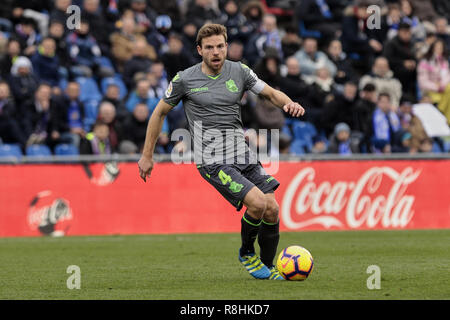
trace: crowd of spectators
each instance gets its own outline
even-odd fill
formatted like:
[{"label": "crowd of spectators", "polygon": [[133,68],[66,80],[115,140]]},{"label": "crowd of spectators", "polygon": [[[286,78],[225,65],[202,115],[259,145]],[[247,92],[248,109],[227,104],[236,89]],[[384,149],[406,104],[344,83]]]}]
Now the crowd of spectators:
[{"label": "crowd of spectators", "polygon": [[[268,102],[249,93],[244,95],[242,102],[242,121],[245,129],[280,129],[280,147],[272,152],[284,154],[333,153],[449,152],[449,144],[445,137],[430,136],[424,127],[423,122],[414,112],[414,105],[421,103],[430,104],[450,122],[450,71],[449,67],[450,31],[450,6],[448,0],[302,0],[296,1],[218,0],[3,0],[0,10],[0,144],[17,144],[25,154],[34,145],[46,146],[53,154],[61,144],[73,145],[81,154],[139,153],[143,145],[148,120],[170,81],[178,72],[201,61],[195,42],[197,30],[206,22],[223,23],[228,29],[228,59],[248,64],[262,80],[302,104],[307,112],[303,119],[294,119]],[[170,140],[170,135],[175,129],[187,126],[182,102],[167,115],[155,152],[168,153],[181,145]],[[82,9],[78,27],[72,29],[74,10],[67,10],[73,4]],[[259,144],[258,136],[248,135],[249,143]],[[380,10],[369,11],[369,5],[377,5]]]}]

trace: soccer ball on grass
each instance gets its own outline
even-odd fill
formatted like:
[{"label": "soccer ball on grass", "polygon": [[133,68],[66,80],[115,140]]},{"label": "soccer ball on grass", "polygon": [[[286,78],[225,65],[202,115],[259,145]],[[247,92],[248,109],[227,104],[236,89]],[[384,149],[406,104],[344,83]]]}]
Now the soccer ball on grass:
[{"label": "soccer ball on grass", "polygon": [[278,270],[283,277],[287,280],[294,280],[301,281],[306,279],[311,273],[313,269],[314,265],[313,258],[310,252],[306,249],[300,246],[289,246],[282,251],[279,255],[277,261],[277,266]]}]

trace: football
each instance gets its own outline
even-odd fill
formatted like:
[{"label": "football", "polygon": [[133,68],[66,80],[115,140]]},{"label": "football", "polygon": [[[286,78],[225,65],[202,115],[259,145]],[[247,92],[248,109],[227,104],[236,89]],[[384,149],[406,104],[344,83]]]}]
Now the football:
[{"label": "football", "polygon": [[301,281],[306,279],[311,273],[313,269],[314,265],[313,258],[310,252],[306,249],[300,246],[289,246],[282,251],[279,255],[277,261],[277,266],[278,270],[283,277],[287,280],[292,280]]}]

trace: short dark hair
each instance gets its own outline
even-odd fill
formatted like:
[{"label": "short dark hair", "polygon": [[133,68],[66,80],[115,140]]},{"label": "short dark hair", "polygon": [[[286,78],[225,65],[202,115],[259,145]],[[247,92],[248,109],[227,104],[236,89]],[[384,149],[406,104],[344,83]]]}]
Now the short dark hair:
[{"label": "short dark hair", "polygon": [[201,47],[202,45],[202,40],[205,38],[215,35],[223,35],[226,43],[227,41],[227,31],[226,27],[220,24],[215,24],[209,23],[204,25],[199,29],[196,40],[197,45]]},{"label": "short dark hair", "polygon": [[374,84],[372,83],[367,83],[362,89],[362,91],[369,92],[375,92],[376,90],[376,88]]},{"label": "short dark hair", "polygon": [[381,92],[380,94],[379,92],[378,99],[379,99],[383,97],[387,97],[390,102],[391,100],[391,95],[387,92]]}]

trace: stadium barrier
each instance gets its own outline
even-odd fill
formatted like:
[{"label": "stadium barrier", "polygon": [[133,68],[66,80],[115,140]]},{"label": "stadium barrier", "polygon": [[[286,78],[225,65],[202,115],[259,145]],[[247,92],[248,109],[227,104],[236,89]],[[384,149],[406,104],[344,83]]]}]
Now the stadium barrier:
[{"label": "stadium barrier", "polygon": [[[193,164],[176,164],[168,162],[168,158],[159,157],[149,181],[145,183],[138,177],[137,156],[88,157],[52,157],[50,161],[29,158],[1,160],[0,169],[0,237],[12,236],[138,234],[230,232],[239,232],[242,212],[238,212],[221,197],[213,187],[204,181]],[[280,206],[281,231],[323,230],[416,229],[450,228],[450,154],[420,155],[413,157],[402,155],[383,156],[361,155],[350,157],[322,156],[311,156],[282,158],[274,175],[281,184],[275,194]]]}]

